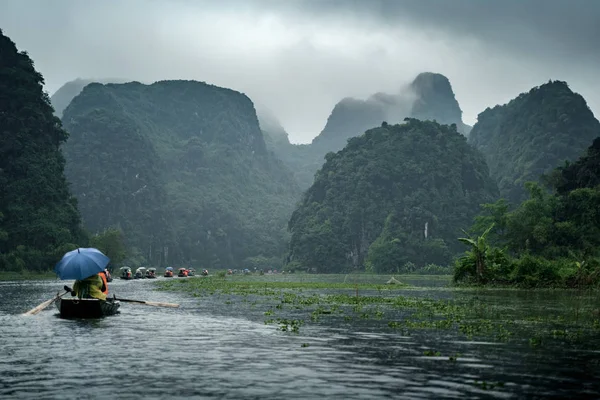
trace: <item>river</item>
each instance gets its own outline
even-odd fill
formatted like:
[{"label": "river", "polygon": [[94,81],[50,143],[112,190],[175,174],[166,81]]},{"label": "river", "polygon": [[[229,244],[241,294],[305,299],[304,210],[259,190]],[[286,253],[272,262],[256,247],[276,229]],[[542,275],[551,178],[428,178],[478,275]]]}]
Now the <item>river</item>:
[{"label": "river", "polygon": [[[23,317],[21,313],[52,297],[65,283],[57,280],[40,281],[0,282],[0,398],[63,399],[87,398],[122,399],[224,398],[264,399],[469,398],[600,398],[600,338],[587,335],[584,343],[573,344],[557,341],[540,347],[530,346],[530,338],[504,343],[495,341],[467,340],[451,331],[414,331],[410,336],[368,321],[358,324],[344,324],[335,319],[303,326],[299,334],[279,331],[274,325],[264,323],[264,310],[245,303],[210,297],[197,298],[185,292],[157,291],[152,280],[123,281],[115,278],[109,289],[120,297],[182,304],[178,310],[123,303],[120,314],[98,320],[61,320],[53,306],[35,316]],[[565,297],[552,292],[515,291],[507,295],[494,290],[475,294],[517,309],[542,308],[551,312],[565,307]],[[475,296],[468,293],[431,289],[435,296]],[[424,356],[426,349],[439,350],[442,355]],[[456,361],[448,361],[451,354],[461,354]],[[428,294],[425,289],[413,293]]]}]

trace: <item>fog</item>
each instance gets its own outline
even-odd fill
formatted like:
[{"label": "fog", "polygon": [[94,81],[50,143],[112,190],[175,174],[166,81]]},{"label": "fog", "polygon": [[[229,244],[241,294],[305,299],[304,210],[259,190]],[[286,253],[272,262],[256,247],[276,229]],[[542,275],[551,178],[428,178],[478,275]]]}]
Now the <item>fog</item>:
[{"label": "fog", "polygon": [[79,1],[3,0],[0,4],[0,28],[23,50],[27,51],[46,80],[45,89],[51,94],[66,82],[78,78],[118,77],[146,82],[167,79],[194,79],[241,91],[274,113],[288,132],[293,142],[307,143],[321,131],[332,108],[342,98],[350,96],[365,99],[377,92],[396,93],[421,71],[441,72],[450,79],[463,112],[464,123],[475,124],[478,113],[487,107],[506,102],[520,93],[553,79],[563,80],[585,97],[596,116],[600,115],[600,83],[597,72],[600,68],[600,2],[592,0],[503,0],[403,1],[399,0],[311,1],[226,0],[214,1],[173,0]]}]

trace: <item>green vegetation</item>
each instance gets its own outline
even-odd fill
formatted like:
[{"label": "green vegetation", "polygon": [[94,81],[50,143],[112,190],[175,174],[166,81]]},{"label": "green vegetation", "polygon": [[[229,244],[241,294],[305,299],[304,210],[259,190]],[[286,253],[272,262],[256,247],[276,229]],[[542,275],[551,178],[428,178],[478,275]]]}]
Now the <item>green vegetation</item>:
[{"label": "green vegetation", "polygon": [[498,183],[501,196],[516,204],[526,199],[527,195],[524,184],[529,181],[538,181],[542,175],[563,164],[565,160],[576,160],[589,144],[600,133],[600,124],[588,107],[583,97],[571,91],[565,82],[551,80],[549,83],[536,87],[512,100],[508,104],[488,109],[479,114],[478,119],[469,136],[469,141],[483,153],[486,158],[491,174]]},{"label": "green vegetation", "polygon": [[64,149],[67,160],[67,176],[78,199],[85,225],[91,232],[100,232],[110,226],[122,230],[128,250],[151,265],[162,265],[182,263],[198,267],[225,268],[256,260],[251,257],[281,258],[285,251],[287,241],[286,222],[299,195],[299,191],[290,172],[267,151],[252,102],[243,94],[203,83],[190,81],[163,81],[148,85],[137,83],[101,85],[93,83],[85,87],[64,111],[63,120],[71,136]]},{"label": "green vegetation", "polygon": [[[348,276],[320,274],[279,274],[268,276],[246,275],[175,280],[159,282],[161,290],[182,291],[201,299],[202,307],[232,308],[251,318],[261,318],[264,323],[285,334],[298,334],[311,325],[325,324],[348,329],[364,329],[366,323],[370,331],[377,328],[388,331],[396,331],[405,336],[418,335],[424,331],[442,331],[446,344],[455,340],[488,341],[540,349],[554,344],[576,346],[596,337],[600,328],[600,320],[589,293],[583,294],[572,291],[539,291],[537,297],[544,296],[555,299],[560,298],[563,309],[548,308],[542,301],[532,302],[526,292],[516,290],[500,291],[465,289],[452,289],[452,298],[446,298],[445,289],[437,292],[438,298],[421,297],[424,288],[382,284],[388,276],[372,275],[361,283],[348,284]],[[448,362],[460,362],[462,355],[444,348],[427,349],[417,348],[422,357],[442,357]],[[520,301],[527,301],[529,305],[525,313],[518,306]],[[430,286],[425,294],[430,297],[434,292]],[[308,347],[311,343],[304,343],[301,347]],[[402,281],[409,277],[401,276]]]},{"label": "green vegetation", "polygon": [[526,184],[531,197],[522,203],[514,211],[509,211],[509,204],[504,200],[485,205],[483,214],[477,217],[472,232],[486,231],[475,239],[462,239],[472,247],[457,263],[455,269],[455,282],[506,283],[528,286],[587,286],[600,284],[600,197],[600,138],[597,138],[582,157],[574,163],[567,163],[544,178],[552,190],[551,194],[534,182]]},{"label": "green vegetation", "polygon": [[468,145],[464,136],[458,133],[455,126],[440,125],[434,122],[407,119],[405,124],[392,126],[384,123],[381,127],[367,131],[364,135],[351,139],[341,152],[328,154],[323,168],[317,173],[315,181],[292,216],[289,225],[292,234],[287,269],[315,269],[320,272],[338,272],[367,269],[376,272],[401,272],[400,268],[410,262],[420,268],[430,263],[446,265],[461,248],[456,239],[461,225],[469,225],[478,211],[480,204],[497,198],[497,190],[493,181],[489,176],[482,156]]},{"label": "green vegetation", "polygon": [[25,52],[19,52],[13,42],[0,31],[0,267],[0,271],[21,271],[27,269],[35,271],[45,271],[53,266],[65,252],[76,248],[78,243],[85,241],[85,236],[81,229],[77,203],[70,193],[63,173],[65,162],[59,146],[68,138],[67,132],[63,130],[59,119],[55,117],[47,95],[43,91],[43,77],[35,70],[33,62]]},{"label": "green vegetation", "polygon": [[25,269],[18,272],[14,271],[0,271],[0,281],[17,281],[34,280],[38,280],[57,279],[56,273],[52,270],[44,271],[37,271],[33,272]]},{"label": "green vegetation", "polygon": [[127,255],[124,239],[122,232],[117,229],[109,228],[101,233],[93,235],[90,239],[90,247],[96,248],[104,253],[108,257],[110,258],[111,262],[110,268],[114,269],[120,265]]}]

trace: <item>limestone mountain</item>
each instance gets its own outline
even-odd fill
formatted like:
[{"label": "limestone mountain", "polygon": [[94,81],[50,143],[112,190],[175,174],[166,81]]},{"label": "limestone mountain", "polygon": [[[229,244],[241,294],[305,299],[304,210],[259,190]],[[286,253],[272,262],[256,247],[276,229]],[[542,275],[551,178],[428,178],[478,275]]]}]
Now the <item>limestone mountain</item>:
[{"label": "limestone mountain", "polygon": [[495,200],[498,195],[497,186],[490,176],[483,155],[467,143],[465,136],[457,132],[456,126],[441,125],[435,122],[407,119],[406,123],[395,125],[384,124],[350,140],[344,149],[336,153],[328,153],[324,166],[317,172],[314,184],[306,191],[300,204],[291,217],[289,227],[292,234],[288,262],[292,268],[315,268],[320,272],[339,272],[362,269],[367,265],[380,272],[392,272],[409,262],[421,267],[428,263],[446,264],[462,247],[455,238],[461,234],[461,228],[469,227],[481,204]]},{"label": "limestone mountain", "polygon": [[468,135],[471,127],[462,122],[462,111],[456,98],[448,78],[443,75],[429,72],[425,72],[418,75],[410,85],[410,87],[415,97],[410,113],[410,117],[422,120],[435,120],[441,124],[456,124],[459,132]]},{"label": "limestone mountain", "polygon": [[241,266],[246,258],[255,256],[278,257],[283,253],[286,245],[285,223],[298,196],[298,189],[289,170],[267,150],[253,104],[248,97],[236,91],[193,81],[163,81],[148,85],[135,82],[124,84],[88,84],[64,111],[63,122],[72,135],[65,148],[68,177],[79,199],[85,224],[93,231],[118,224],[122,227],[131,245],[136,247],[154,263],[165,259],[168,264],[188,262],[209,267]]},{"label": "limestone mountain", "polygon": [[362,134],[368,129],[379,125],[384,121],[391,123],[398,123],[407,117],[425,120],[435,120],[444,124],[456,124],[461,132],[468,133],[462,130],[466,127],[462,122],[462,114],[449,81],[445,76],[436,73],[426,72],[418,75],[409,85],[404,87],[396,94],[377,93],[365,100],[346,98],[336,104],[322,132],[311,143],[322,152],[337,151],[344,147],[348,139]]},{"label": "limestone mountain", "polygon": [[525,181],[538,181],[543,174],[548,173],[565,162],[578,159],[593,140],[600,135],[600,124],[587,105],[585,99],[580,95],[571,91],[566,82],[558,81],[551,81],[522,94],[506,104],[487,109],[478,115],[478,120],[470,134],[469,141],[485,155],[491,174],[497,182],[502,196],[514,203],[518,203],[526,198]]},{"label": "limestone mountain", "polygon": [[426,72],[420,74],[410,83],[394,94],[376,93],[365,100],[350,98],[345,98],[335,105],[321,133],[315,137],[309,146],[300,146],[281,143],[273,146],[274,153],[294,170],[296,178],[301,188],[306,190],[312,183],[316,172],[323,164],[325,154],[331,151],[335,152],[343,149],[349,139],[361,135],[367,130],[380,125],[384,121],[391,123],[398,123],[409,117],[425,120],[434,120],[446,124],[456,124],[459,132],[468,134],[470,127],[462,122],[462,113],[448,79],[440,74]]}]

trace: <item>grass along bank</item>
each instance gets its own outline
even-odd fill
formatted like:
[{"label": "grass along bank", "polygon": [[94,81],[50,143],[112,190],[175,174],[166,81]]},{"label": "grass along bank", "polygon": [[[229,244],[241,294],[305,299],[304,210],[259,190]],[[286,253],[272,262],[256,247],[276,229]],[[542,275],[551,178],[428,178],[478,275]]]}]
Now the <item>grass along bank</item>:
[{"label": "grass along bank", "polygon": [[[594,291],[548,290],[455,289],[439,285],[440,277],[412,286],[405,284],[385,285],[390,275],[343,275],[291,274],[287,275],[247,275],[198,277],[194,279],[178,279],[160,282],[159,287],[163,290],[183,291],[201,299],[202,307],[217,314],[232,312],[244,317],[262,320],[265,324],[275,326],[279,331],[297,333],[306,328],[319,325],[342,327],[350,330],[367,328],[409,336],[426,331],[444,332],[455,340],[479,340],[520,345],[537,348],[547,345],[578,346],[600,337],[600,302]],[[415,276],[396,276],[397,280],[404,283]]]},{"label": "grass along bank", "polygon": [[21,272],[5,271],[0,271],[0,281],[6,281],[29,280],[36,280],[57,279],[56,273],[54,271],[36,272],[31,272],[26,270]]}]

